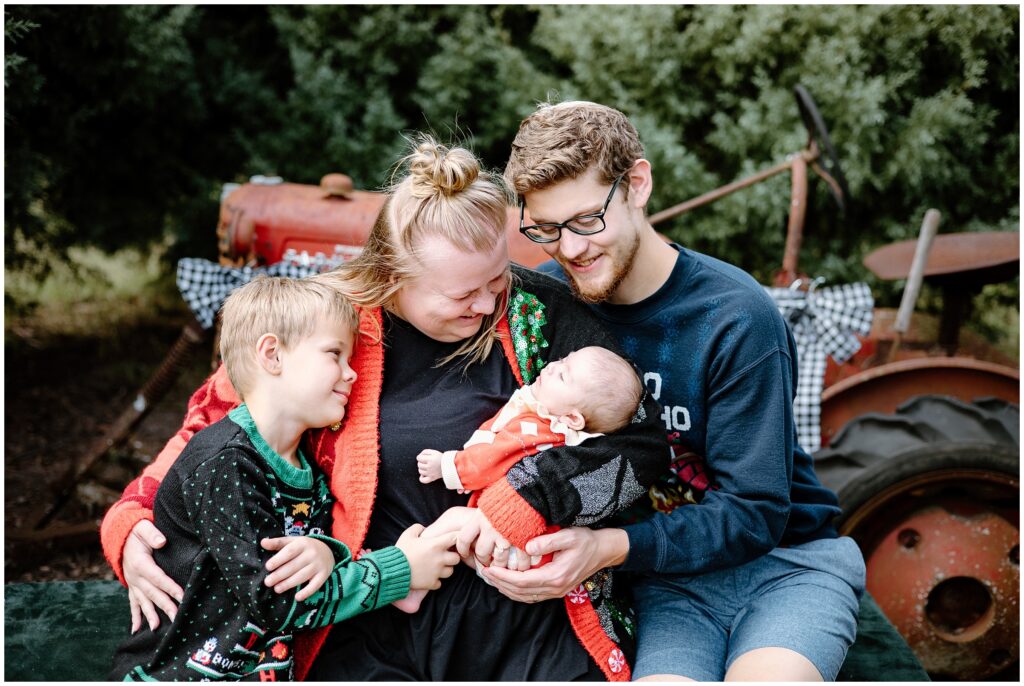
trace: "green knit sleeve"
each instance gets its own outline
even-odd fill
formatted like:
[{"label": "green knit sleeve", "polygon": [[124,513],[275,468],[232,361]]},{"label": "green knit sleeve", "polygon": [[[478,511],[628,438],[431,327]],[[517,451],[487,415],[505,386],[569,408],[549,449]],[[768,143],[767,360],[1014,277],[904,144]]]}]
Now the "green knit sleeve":
[{"label": "green knit sleeve", "polygon": [[391,546],[367,554],[355,561],[350,560],[336,564],[331,575],[317,592],[305,601],[298,603],[297,611],[291,624],[293,629],[319,628],[341,621],[366,611],[373,610],[405,597],[409,591],[411,577],[409,564],[405,556],[398,548]]}]

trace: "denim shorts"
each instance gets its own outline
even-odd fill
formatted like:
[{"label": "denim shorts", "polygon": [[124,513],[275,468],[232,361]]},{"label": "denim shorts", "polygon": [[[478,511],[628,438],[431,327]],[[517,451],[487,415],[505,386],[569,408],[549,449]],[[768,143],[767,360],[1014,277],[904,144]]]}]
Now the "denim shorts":
[{"label": "denim shorts", "polygon": [[638,613],[638,648],[633,678],[665,673],[684,676],[700,681],[722,681],[734,660],[751,650],[769,647],[789,648],[810,660],[825,681],[834,681],[856,634],[859,600],[865,585],[865,566],[861,552],[852,538],[820,539],[793,547],[782,547],[741,566],[699,575],[646,575],[635,580],[634,589],[635,606]]}]

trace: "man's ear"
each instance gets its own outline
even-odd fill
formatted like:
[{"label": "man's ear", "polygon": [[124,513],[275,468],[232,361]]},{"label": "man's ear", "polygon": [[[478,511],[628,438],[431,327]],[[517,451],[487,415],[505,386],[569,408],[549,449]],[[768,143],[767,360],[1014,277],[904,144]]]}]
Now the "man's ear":
[{"label": "man's ear", "polygon": [[282,366],[280,355],[281,349],[280,342],[276,334],[268,333],[262,335],[258,340],[256,345],[257,359],[258,363],[264,370],[273,375],[280,375]]},{"label": "man's ear", "polygon": [[637,159],[627,174],[629,186],[629,196],[628,200],[631,206],[641,208],[646,206],[653,190],[652,172],[650,162],[645,159]]},{"label": "man's ear", "polygon": [[586,421],[578,409],[572,409],[569,413],[561,415],[557,420],[574,430],[579,431],[585,427]]}]

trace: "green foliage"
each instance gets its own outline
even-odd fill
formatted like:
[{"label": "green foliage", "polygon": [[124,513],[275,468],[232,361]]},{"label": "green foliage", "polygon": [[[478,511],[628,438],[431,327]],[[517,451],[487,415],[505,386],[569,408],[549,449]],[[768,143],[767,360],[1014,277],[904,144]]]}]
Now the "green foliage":
[{"label": "green foliage", "polygon": [[[6,12],[4,13],[5,25],[5,40],[8,45],[13,46],[26,34],[38,26],[29,21],[14,19]],[[4,67],[4,80],[5,92],[8,85],[8,76],[17,71],[20,66],[24,63],[25,58],[13,52],[5,54]]]},{"label": "green foliage", "polygon": [[[800,82],[812,93],[830,130],[851,191],[850,212],[841,217],[822,182],[813,182],[800,267],[835,282],[866,278],[860,258],[883,243],[915,237],[925,210],[936,206],[944,215],[943,230],[1019,230],[1019,9],[1008,6],[352,6],[251,6],[15,7],[5,12],[6,258],[8,266],[42,263],[32,246],[49,246],[60,256],[77,243],[111,249],[174,237],[169,259],[184,253],[211,255],[219,185],[260,173],[312,184],[329,171],[345,171],[364,189],[384,186],[412,130],[433,130],[442,137],[469,141],[491,167],[502,168],[519,120],[543,100],[584,98],[621,108],[636,122],[656,173],[652,213],[775,163],[804,145],[807,137],[791,91]],[[781,261],[789,202],[789,180],[782,175],[658,227],[676,240],[741,265],[766,283]],[[884,304],[896,304],[896,286],[873,283]]]},{"label": "green foliage", "polygon": [[[779,161],[803,145],[806,137],[791,91],[800,82],[813,94],[828,126],[850,186],[852,211],[845,220],[837,215],[822,183],[816,183],[808,218],[802,267],[837,281],[862,276],[858,261],[871,248],[888,241],[914,237],[925,209],[936,206],[944,213],[946,230],[991,229],[1016,210],[1018,192],[1018,10],[1006,7],[771,6],[633,7],[551,7],[541,9],[543,19],[530,39],[572,70],[562,87],[570,97],[585,97],[617,106],[634,116],[655,166],[656,189],[650,209],[658,210]],[[788,205],[788,180],[778,178],[675,220],[666,232],[678,240],[741,264],[766,281],[781,259]]]}]

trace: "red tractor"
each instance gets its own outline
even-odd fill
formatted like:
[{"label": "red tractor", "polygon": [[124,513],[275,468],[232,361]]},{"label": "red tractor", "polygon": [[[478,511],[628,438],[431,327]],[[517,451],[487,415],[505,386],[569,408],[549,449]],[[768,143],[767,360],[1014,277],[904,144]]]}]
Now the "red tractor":
[{"label": "red tractor", "polygon": [[[936,329],[934,318],[918,317],[902,328],[894,310],[876,309],[873,327],[860,352],[844,365],[829,367],[821,405],[823,448],[815,453],[816,469],[822,481],[838,492],[844,512],[839,522],[840,532],[858,540],[867,561],[869,591],[935,679],[978,679],[990,677],[1019,665],[1019,371],[1005,356],[976,339],[960,340],[959,327],[971,290],[1017,273],[1020,258],[1017,233],[973,233],[938,236],[919,273],[944,289],[944,311]],[[865,265],[881,279],[912,278],[913,240],[881,248],[864,258]]]}]

